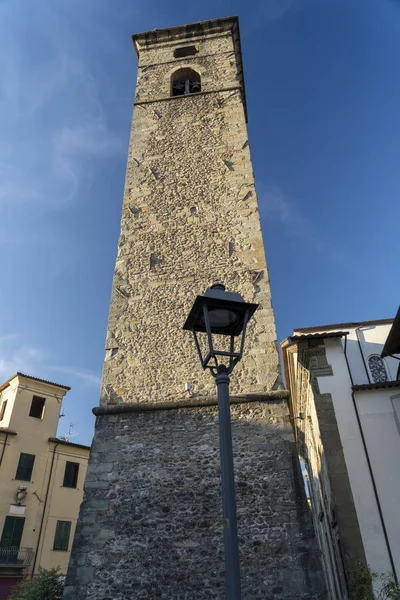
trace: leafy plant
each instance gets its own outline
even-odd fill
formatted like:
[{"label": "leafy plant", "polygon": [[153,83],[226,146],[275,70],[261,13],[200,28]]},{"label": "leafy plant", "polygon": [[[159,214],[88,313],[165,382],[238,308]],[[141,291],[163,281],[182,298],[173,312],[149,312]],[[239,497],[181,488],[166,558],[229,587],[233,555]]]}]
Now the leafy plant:
[{"label": "leafy plant", "polygon": [[[379,574],[372,571],[370,567],[358,561],[356,568],[348,571],[348,582],[349,592],[351,600],[400,600],[400,585],[391,574]],[[374,587],[380,589],[376,597],[373,591]]]},{"label": "leafy plant", "polygon": [[380,595],[380,599],[385,600],[400,600],[400,583],[394,579],[393,575],[386,575],[381,577],[383,583]]},{"label": "leafy plant", "polygon": [[379,576],[371,570],[368,566],[360,562],[358,562],[355,568],[348,571],[348,582],[349,592],[351,600],[376,600],[373,591],[373,584]]},{"label": "leafy plant", "polygon": [[59,567],[48,570],[39,567],[38,575],[30,579],[24,579],[12,589],[11,595],[9,596],[9,600],[61,600],[63,592],[63,577],[60,573],[60,569]]}]

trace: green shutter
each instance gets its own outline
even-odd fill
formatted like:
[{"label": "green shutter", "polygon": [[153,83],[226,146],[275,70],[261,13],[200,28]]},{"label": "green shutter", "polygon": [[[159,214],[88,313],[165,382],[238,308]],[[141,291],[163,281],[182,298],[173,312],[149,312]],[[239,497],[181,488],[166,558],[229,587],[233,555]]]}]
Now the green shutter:
[{"label": "green shutter", "polygon": [[57,521],[55,536],[54,541],[53,550],[68,551],[69,539],[70,538],[71,522],[67,521]]},{"label": "green shutter", "polygon": [[19,548],[22,536],[24,526],[25,518],[23,517],[16,517],[6,516],[5,520],[1,539],[0,543],[0,547],[12,547]]},{"label": "green shutter", "polygon": [[30,481],[31,479],[35,458],[35,455],[25,453],[21,453],[15,478],[16,480]]}]

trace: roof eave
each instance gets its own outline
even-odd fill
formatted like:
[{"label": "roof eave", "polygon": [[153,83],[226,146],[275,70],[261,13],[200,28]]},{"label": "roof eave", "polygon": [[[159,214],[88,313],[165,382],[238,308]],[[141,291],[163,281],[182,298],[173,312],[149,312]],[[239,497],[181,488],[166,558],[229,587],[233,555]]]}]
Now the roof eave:
[{"label": "roof eave", "polygon": [[400,354],[400,305],[394,320],[383,349],[381,356],[383,358],[388,356],[392,356],[396,354]]}]

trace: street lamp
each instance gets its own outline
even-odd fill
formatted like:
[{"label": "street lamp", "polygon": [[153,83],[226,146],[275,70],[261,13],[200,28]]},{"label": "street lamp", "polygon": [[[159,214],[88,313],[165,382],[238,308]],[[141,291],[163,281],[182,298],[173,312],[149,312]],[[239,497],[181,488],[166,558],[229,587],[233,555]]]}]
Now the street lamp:
[{"label": "street lamp", "polygon": [[[238,550],[236,507],[229,394],[229,377],[234,367],[242,357],[246,331],[248,322],[259,305],[246,303],[237,292],[227,292],[223,284],[214,284],[201,296],[197,296],[183,329],[193,331],[195,343],[203,369],[209,369],[217,381],[218,398],[222,500],[223,508],[225,563],[226,595],[227,600],[241,600],[239,555]],[[199,333],[206,336],[206,350],[202,352]],[[219,345],[225,341],[229,342],[218,349]],[[228,364],[221,363],[224,359]]]}]

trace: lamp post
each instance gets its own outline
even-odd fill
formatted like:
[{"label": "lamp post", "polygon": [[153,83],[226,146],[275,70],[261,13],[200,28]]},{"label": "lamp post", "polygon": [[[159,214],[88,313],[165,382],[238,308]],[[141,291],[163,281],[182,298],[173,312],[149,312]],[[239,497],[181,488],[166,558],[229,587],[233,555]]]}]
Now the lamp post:
[{"label": "lamp post", "polygon": [[[225,565],[226,595],[227,600],[241,600],[239,555],[238,550],[236,507],[229,393],[230,376],[234,367],[242,357],[247,323],[259,305],[246,303],[237,292],[227,292],[223,284],[214,284],[201,296],[197,297],[183,328],[193,332],[195,343],[203,369],[209,369],[216,380],[218,395],[222,501],[223,507]],[[205,344],[201,343],[198,333],[205,334]],[[216,345],[221,344],[228,342],[219,350]],[[228,365],[221,362],[223,358]],[[202,353],[202,345],[205,349]]]}]

